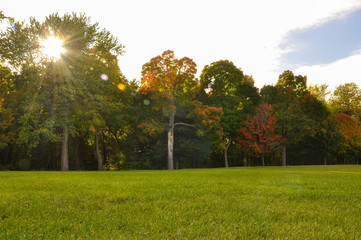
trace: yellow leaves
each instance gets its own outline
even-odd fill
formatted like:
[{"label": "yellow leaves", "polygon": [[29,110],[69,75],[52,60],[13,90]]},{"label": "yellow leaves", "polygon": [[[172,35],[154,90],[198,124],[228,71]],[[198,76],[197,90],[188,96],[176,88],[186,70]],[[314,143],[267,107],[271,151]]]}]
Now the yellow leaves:
[{"label": "yellow leaves", "polygon": [[244,106],[242,105],[239,106],[235,109],[238,111],[242,111],[244,108]]}]

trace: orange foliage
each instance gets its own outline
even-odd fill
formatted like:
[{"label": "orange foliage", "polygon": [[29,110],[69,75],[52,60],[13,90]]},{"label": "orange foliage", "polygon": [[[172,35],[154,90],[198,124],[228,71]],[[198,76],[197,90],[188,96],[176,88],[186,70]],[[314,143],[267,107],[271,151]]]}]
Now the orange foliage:
[{"label": "orange foliage", "polygon": [[336,118],[339,124],[341,133],[344,137],[343,146],[344,148],[348,148],[361,147],[361,127],[356,120],[353,119],[350,115],[344,114],[335,114],[335,118]]},{"label": "orange foliage", "polygon": [[198,106],[192,111],[190,115],[195,117],[200,120],[199,121],[201,126],[209,130],[215,130],[215,131],[217,135],[221,135],[222,131],[221,127],[220,126],[220,118],[223,114],[223,108],[221,107],[214,107],[206,105],[201,105],[203,104],[198,102]]},{"label": "orange foliage", "polygon": [[194,87],[197,83],[193,80],[195,74],[197,70],[196,65],[192,59],[185,57],[179,60],[175,58],[173,51],[167,50],[160,56],[153,58],[147,63],[143,65],[142,72],[141,86],[140,91],[146,93],[155,92],[160,94],[156,96],[162,97],[167,99],[171,102],[174,102],[174,98],[185,88],[190,88]]},{"label": "orange foliage", "polygon": [[143,133],[150,136],[159,134],[164,131],[164,127],[159,123],[155,121],[147,121],[138,125],[137,128],[141,129]]}]

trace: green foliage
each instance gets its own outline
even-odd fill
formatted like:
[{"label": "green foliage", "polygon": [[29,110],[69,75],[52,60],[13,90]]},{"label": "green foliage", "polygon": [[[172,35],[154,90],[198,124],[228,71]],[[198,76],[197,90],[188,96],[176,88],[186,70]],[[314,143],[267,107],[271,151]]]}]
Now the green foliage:
[{"label": "green foliage", "polygon": [[322,85],[315,84],[317,85],[310,86],[308,89],[311,94],[312,95],[319,100],[325,103],[327,102],[327,97],[330,93],[330,91],[327,91],[328,85],[326,84],[320,84]]},{"label": "green foliage", "polygon": [[[16,22],[17,29],[9,28],[3,35],[1,57],[7,61],[10,65],[18,71],[13,83],[15,89],[12,93],[14,100],[17,95],[16,103],[10,103],[16,106],[16,126],[17,143],[23,147],[30,157],[36,150],[42,142],[58,142],[63,141],[64,129],[68,129],[71,137],[85,136],[82,141],[92,142],[92,130],[104,131],[107,120],[117,114],[126,103],[119,101],[125,94],[117,94],[121,91],[129,93],[126,89],[126,81],[120,72],[116,58],[123,53],[123,46],[105,29],[99,30],[98,24],[91,24],[90,18],[73,13],[61,17],[57,14],[50,15],[41,23],[32,18],[28,24],[24,22]],[[59,60],[47,58],[43,53],[41,40],[53,35],[63,40],[65,51]]]},{"label": "green foliage", "polygon": [[7,103],[8,103],[10,93],[13,91],[13,83],[14,77],[11,72],[11,71],[8,67],[0,65],[0,151],[6,147],[13,137],[13,135],[9,129],[12,124],[14,119],[13,114],[14,114],[11,108]]},{"label": "green foliage", "polygon": [[[233,63],[227,60],[222,60],[220,61],[214,62],[209,66],[205,66],[200,77],[200,98],[207,104],[213,106],[222,107],[223,111],[220,123],[222,130],[221,135],[225,156],[229,146],[232,144],[232,140],[236,140],[237,133],[242,124],[243,120],[246,118],[246,114],[252,112],[254,106],[258,103],[259,97],[257,92],[257,88],[254,87],[254,79],[250,76],[245,77],[241,69],[237,68]],[[226,155],[225,157],[225,165],[228,166],[227,157]]]},{"label": "green foliage", "polygon": [[205,66],[200,77],[201,89],[209,94],[215,102],[218,100],[218,104],[222,104],[222,100],[226,95],[236,96],[241,90],[242,86],[244,83],[244,77],[243,72],[239,69],[231,62],[227,60],[221,60],[213,63],[209,66]]},{"label": "green foliage", "polygon": [[276,86],[279,86],[282,91],[286,94],[291,92],[299,96],[303,94],[307,91],[307,77],[305,76],[297,75],[299,76],[294,76],[293,72],[288,70],[286,71],[285,71],[280,75],[278,80]]},{"label": "green foliage", "polygon": [[[174,142],[175,163],[179,168],[228,166],[228,157],[232,165],[242,165],[242,161],[249,156],[235,143],[238,132],[247,118],[252,119],[261,99],[265,102],[274,105],[277,119],[275,132],[283,136],[282,155],[277,149],[269,158],[270,164],[279,165],[280,154],[285,161],[287,144],[290,164],[319,164],[329,158],[332,163],[346,163],[345,158],[351,158],[356,164],[360,158],[360,139],[352,135],[347,127],[347,123],[357,132],[361,121],[360,90],[356,83],[341,84],[327,102],[327,85],[307,87],[307,76],[294,76],[291,71],[285,71],[280,75],[276,85],[266,85],[258,92],[253,77],[245,74],[230,61],[222,60],[212,63],[203,69],[199,80],[195,79],[196,63],[188,57],[175,58],[174,52],[169,50],[145,63],[142,69],[142,82],[128,81],[120,71],[117,58],[124,53],[124,48],[113,35],[83,14],[51,14],[41,22],[32,17],[27,21],[17,21],[7,16],[0,10],[0,21],[9,25],[0,35],[0,168],[23,170],[35,169],[54,170],[61,168],[60,159],[68,154],[70,169],[96,169],[96,165],[103,160],[105,169],[162,169],[165,165],[166,144],[170,148]],[[64,51],[58,59],[44,55],[44,41],[50,36],[63,40]],[[334,114],[348,114],[343,119],[353,119],[339,122]],[[256,159],[251,159],[254,165],[260,164]],[[171,140],[167,142],[167,129]],[[169,156],[168,163],[173,162]]]},{"label": "green foliage", "polygon": [[[295,143],[301,140],[304,135],[307,134],[307,131],[314,130],[309,126],[313,124],[313,119],[307,115],[303,113],[303,108],[302,104],[305,105],[306,89],[306,83],[307,79],[306,77],[298,76],[295,77],[291,71],[284,71],[279,77],[279,79],[275,87],[276,91],[275,99],[271,100],[271,102],[274,102],[278,108],[277,110],[278,122],[277,121],[279,132],[282,136],[284,142],[291,143]],[[273,93],[269,89],[268,92]]]},{"label": "green foliage", "polygon": [[360,120],[361,122],[361,90],[357,85],[356,83],[347,83],[345,84],[339,85],[335,90],[330,100],[331,109],[336,113],[343,113],[354,116]]}]

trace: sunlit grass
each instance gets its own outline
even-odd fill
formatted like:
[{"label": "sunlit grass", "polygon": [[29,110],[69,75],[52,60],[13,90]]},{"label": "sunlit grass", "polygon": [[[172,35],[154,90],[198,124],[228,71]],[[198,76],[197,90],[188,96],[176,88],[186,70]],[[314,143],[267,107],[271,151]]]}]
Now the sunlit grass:
[{"label": "sunlit grass", "polygon": [[166,239],[361,239],[361,166],[309,166],[307,167],[266,167],[219,169],[203,169],[168,171],[81,172],[0,172],[0,239]]}]

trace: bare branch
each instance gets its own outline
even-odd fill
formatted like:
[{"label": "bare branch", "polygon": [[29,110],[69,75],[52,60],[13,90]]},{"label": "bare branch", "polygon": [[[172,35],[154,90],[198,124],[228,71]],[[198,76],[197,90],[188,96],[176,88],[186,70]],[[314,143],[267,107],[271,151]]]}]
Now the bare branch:
[{"label": "bare branch", "polygon": [[184,122],[177,122],[179,123],[175,123],[174,126],[181,125],[186,126],[193,127],[197,129],[196,125],[192,124],[182,123]]}]

